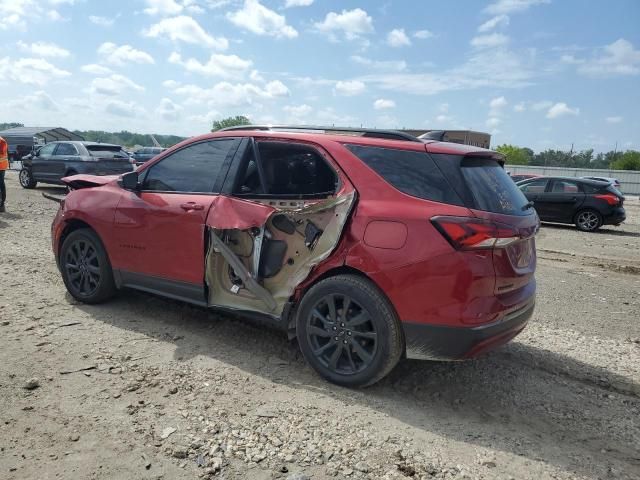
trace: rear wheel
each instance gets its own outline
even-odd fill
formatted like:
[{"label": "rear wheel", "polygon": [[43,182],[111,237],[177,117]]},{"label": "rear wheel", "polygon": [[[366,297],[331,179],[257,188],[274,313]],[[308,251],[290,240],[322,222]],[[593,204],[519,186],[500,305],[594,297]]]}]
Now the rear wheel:
[{"label": "rear wheel", "polygon": [[577,213],[575,219],[575,223],[578,229],[589,232],[594,231],[601,227],[603,220],[601,214],[594,210],[589,209],[583,210]]},{"label": "rear wheel", "polygon": [[20,170],[19,175],[19,179],[20,185],[24,188],[28,189],[32,189],[36,187],[37,183],[33,178],[31,170],[25,167]]},{"label": "rear wheel", "polygon": [[91,229],[85,228],[74,231],[67,236],[62,245],[59,259],[63,280],[68,291],[73,297],[82,302],[92,304],[102,302],[112,297],[116,291],[112,270],[102,243],[97,235]]},{"label": "rear wheel", "polygon": [[298,309],[296,325],[298,341],[303,355],[307,361],[322,377],[336,384],[351,387],[371,385],[386,376],[397,364],[403,352],[403,338],[399,321],[390,303],[378,288],[366,279],[350,275],[339,275],[322,281],[310,289],[303,298]]}]

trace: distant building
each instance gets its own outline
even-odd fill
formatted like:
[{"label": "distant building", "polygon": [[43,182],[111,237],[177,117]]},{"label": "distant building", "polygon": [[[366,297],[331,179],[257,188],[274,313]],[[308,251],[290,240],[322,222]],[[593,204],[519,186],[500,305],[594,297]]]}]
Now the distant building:
[{"label": "distant building", "polygon": [[81,141],[85,139],[83,137],[63,128],[55,127],[17,127],[0,131],[0,136],[4,138],[8,144],[10,161],[14,161],[19,160],[22,156],[27,154],[32,149],[34,145],[42,145],[54,141],[62,140]]},{"label": "distant building", "polygon": [[490,148],[491,135],[487,133],[468,130],[421,130],[405,129],[401,131],[408,133],[417,137],[424,136],[423,138],[429,138],[437,140],[474,146],[484,148]]}]

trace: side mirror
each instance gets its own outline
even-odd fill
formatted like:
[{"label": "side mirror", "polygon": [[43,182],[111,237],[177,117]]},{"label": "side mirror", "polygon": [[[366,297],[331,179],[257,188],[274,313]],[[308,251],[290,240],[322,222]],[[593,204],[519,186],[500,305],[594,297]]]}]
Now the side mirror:
[{"label": "side mirror", "polygon": [[122,176],[120,181],[121,185],[125,190],[136,191],[140,188],[138,176],[138,172],[133,171],[127,173]]}]

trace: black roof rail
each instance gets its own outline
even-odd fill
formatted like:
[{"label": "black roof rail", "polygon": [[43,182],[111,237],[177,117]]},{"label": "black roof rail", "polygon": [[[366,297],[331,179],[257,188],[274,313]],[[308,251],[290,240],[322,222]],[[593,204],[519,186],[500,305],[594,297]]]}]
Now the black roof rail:
[{"label": "black roof rail", "polygon": [[245,130],[268,131],[298,131],[308,133],[312,133],[361,134],[358,136],[373,138],[420,142],[422,141],[414,136],[407,133],[394,130],[387,130],[343,127],[334,127],[303,125],[243,125],[224,128],[217,131],[240,131]]}]

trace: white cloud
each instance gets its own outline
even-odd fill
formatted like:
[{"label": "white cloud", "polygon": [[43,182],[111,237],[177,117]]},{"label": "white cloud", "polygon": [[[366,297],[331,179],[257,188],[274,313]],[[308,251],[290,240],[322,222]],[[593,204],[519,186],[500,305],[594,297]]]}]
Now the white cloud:
[{"label": "white cloud", "polygon": [[616,124],[622,122],[623,118],[624,117],[618,116],[609,116],[611,117],[606,117],[605,122],[611,124]]},{"label": "white cloud", "polygon": [[0,14],[2,17],[0,24],[0,30],[5,30],[14,29],[25,30],[27,20],[35,19],[39,20],[44,19],[51,21],[59,21],[64,19],[57,10],[50,7],[63,2],[51,0],[47,2],[39,0],[0,0]]},{"label": "white cloud", "polygon": [[92,81],[89,88],[90,93],[98,94],[108,96],[116,96],[121,95],[125,90],[144,91],[145,88],[124,76],[119,74],[113,74],[108,77],[95,78]]},{"label": "white cloud", "polygon": [[494,15],[506,14],[511,13],[521,12],[526,10],[533,6],[544,4],[549,4],[551,0],[497,0],[486,7],[484,12]]},{"label": "white cloud", "polygon": [[71,73],[65,70],[59,68],[47,61],[41,58],[23,58],[13,61],[9,57],[0,58],[0,80],[8,78],[14,82],[40,86],[47,84],[50,80],[63,78],[71,75]]},{"label": "white cloud", "polygon": [[373,103],[374,109],[379,110],[395,108],[396,104],[393,100],[385,99],[380,98],[380,99],[375,100],[374,105]]},{"label": "white cloud", "polygon": [[298,7],[304,7],[309,6],[313,4],[314,0],[286,0],[285,4],[285,8]]},{"label": "white cloud", "polygon": [[408,46],[412,44],[409,38],[405,33],[404,29],[392,29],[387,35],[387,44],[392,47],[397,47]]},{"label": "white cloud", "polygon": [[249,105],[255,105],[255,100],[271,100],[288,96],[290,90],[281,82],[276,80],[266,84],[264,87],[249,83],[231,83],[226,81],[220,82],[209,88],[203,88],[197,85],[190,84],[186,85],[179,85],[173,90],[175,94],[181,95],[186,97],[186,104],[201,106],[204,102],[209,108]]},{"label": "white cloud", "polygon": [[139,116],[143,113],[143,109],[139,105],[134,102],[127,102],[115,99],[108,101],[105,106],[104,111],[108,113],[115,116],[124,117],[130,118]]},{"label": "white cloud", "polygon": [[322,22],[316,22],[314,25],[316,29],[335,38],[335,35],[342,32],[347,39],[352,40],[357,38],[362,35],[371,33],[374,31],[372,18],[363,10],[359,8],[351,10],[343,10],[340,14],[333,12],[328,13]]},{"label": "white cloud", "polygon": [[367,86],[361,81],[357,80],[352,80],[350,81],[340,81],[336,82],[334,92],[336,94],[344,96],[354,96],[363,93]]},{"label": "white cloud", "polygon": [[434,35],[431,31],[424,29],[414,32],[413,37],[419,39],[426,39],[434,37]]},{"label": "white cloud", "polygon": [[167,60],[171,63],[183,66],[187,71],[213,77],[232,78],[240,76],[248,69],[252,66],[252,62],[248,60],[244,60],[235,55],[212,54],[207,63],[202,63],[193,58],[183,60],[180,54],[173,52]]},{"label": "white cloud", "polygon": [[570,108],[566,103],[562,102],[558,102],[551,106],[547,112],[546,118],[550,119],[554,119],[562,116],[569,115],[574,115],[574,116],[579,114],[579,108]]},{"label": "white cloud", "polygon": [[181,85],[180,82],[178,82],[174,80],[166,80],[162,82],[163,87],[170,89],[174,89],[180,86]]},{"label": "white cloud", "polygon": [[490,110],[489,115],[492,116],[500,116],[503,110],[508,104],[508,103],[504,96],[500,96],[492,99],[489,103]]},{"label": "white cloud", "polygon": [[604,77],[622,75],[636,75],[640,73],[640,50],[635,49],[632,43],[624,39],[619,39],[614,42],[598,50],[598,55],[591,59],[586,61],[577,61],[582,64],[578,67],[578,72],[585,75],[595,77]]},{"label": "white cloud", "polygon": [[525,55],[519,54],[503,49],[496,50],[480,50],[475,53],[463,64],[453,68],[437,70],[433,72],[413,73],[383,73],[364,75],[357,78],[364,82],[371,83],[382,89],[417,95],[433,95],[448,91],[468,90],[489,87],[493,89],[508,88],[519,88],[531,85],[533,78],[540,73]]},{"label": "white cloud", "polygon": [[294,38],[298,36],[298,32],[294,28],[287,24],[285,16],[279,14],[263,5],[257,0],[245,0],[243,7],[239,10],[227,13],[227,18],[238,27],[259,35],[273,36],[279,38]]},{"label": "white cloud", "polygon": [[89,18],[90,22],[99,26],[108,27],[112,26],[114,23],[115,19],[100,16],[90,15]]},{"label": "white cloud", "polygon": [[504,14],[502,14],[494,17],[485,22],[478,27],[478,32],[487,32],[492,30],[498,27],[504,27],[508,26],[510,22],[510,17]]},{"label": "white cloud", "polygon": [[29,44],[19,40],[17,43],[18,48],[24,52],[44,57],[55,57],[64,58],[70,56],[70,52],[67,50],[53,43],[43,42],[37,42]]},{"label": "white cloud", "polygon": [[403,60],[398,60],[382,61],[374,60],[357,55],[354,55],[350,57],[352,61],[358,64],[365,66],[370,67],[377,70],[394,71],[403,71],[407,69],[407,63]]},{"label": "white cloud", "polygon": [[143,11],[149,15],[165,15],[169,16],[176,15],[182,12],[184,7],[180,4],[173,0],[146,0],[147,8]]},{"label": "white cloud", "polygon": [[509,41],[509,37],[503,34],[497,33],[494,33],[486,35],[480,35],[473,38],[470,43],[473,47],[478,48],[491,48],[506,45]]},{"label": "white cloud", "polygon": [[499,125],[502,121],[500,118],[495,117],[491,117],[487,119],[486,124],[486,125],[489,129],[493,129]]},{"label": "white cloud", "polygon": [[81,67],[81,71],[94,75],[101,76],[107,75],[113,72],[110,68],[97,64],[88,64]]},{"label": "white cloud", "polygon": [[553,102],[546,100],[542,101],[536,102],[531,105],[531,107],[534,111],[538,111],[545,110],[549,108],[553,105]]},{"label": "white cloud", "polygon": [[121,66],[127,63],[150,64],[154,64],[155,62],[151,55],[143,51],[136,49],[129,45],[121,45],[119,46],[110,42],[104,42],[98,49],[98,54],[101,55],[106,62],[115,65]]},{"label": "white cloud", "polygon": [[306,117],[313,111],[312,107],[306,104],[300,105],[291,105],[283,107],[283,111],[292,116],[296,118]]},{"label": "white cloud", "polygon": [[30,95],[27,95],[19,99],[7,102],[6,106],[10,109],[18,108],[22,110],[27,109],[32,109],[40,111],[51,111],[53,112],[60,111],[60,107],[45,91],[39,90]]},{"label": "white cloud", "polygon": [[151,26],[144,34],[149,37],[166,37],[175,42],[181,41],[186,43],[200,45],[220,50],[226,50],[230,44],[226,38],[222,37],[217,38],[210,35],[192,17],[183,15],[171,18],[166,18]]},{"label": "white cloud", "polygon": [[175,121],[179,118],[183,108],[166,97],[161,99],[160,103],[154,112],[164,119],[168,121]]},{"label": "white cloud", "polygon": [[48,10],[46,13],[46,17],[50,20],[55,22],[56,21],[62,21],[66,19],[57,11],[55,10]]},{"label": "white cloud", "polygon": [[565,54],[560,57],[561,62],[569,64],[583,64],[585,60],[579,59],[578,59],[573,55],[569,54]]},{"label": "white cloud", "polygon": [[514,111],[517,112],[524,112],[526,109],[525,103],[524,102],[520,102],[514,106]]}]

